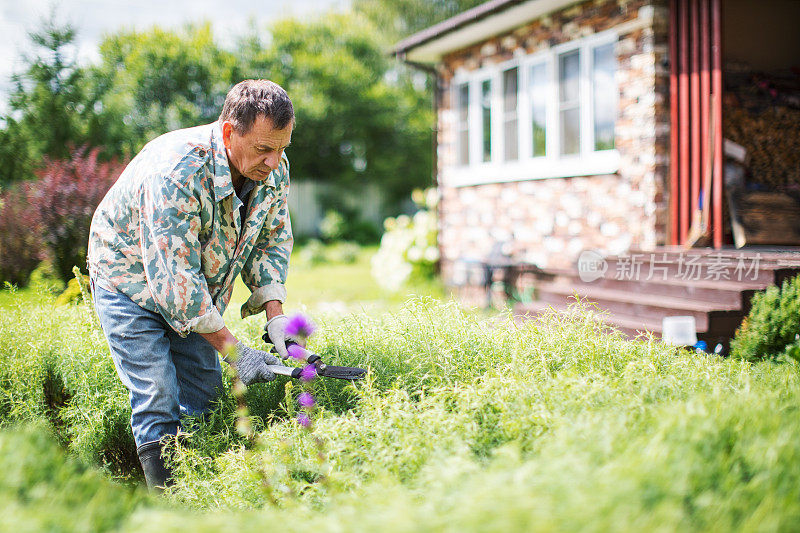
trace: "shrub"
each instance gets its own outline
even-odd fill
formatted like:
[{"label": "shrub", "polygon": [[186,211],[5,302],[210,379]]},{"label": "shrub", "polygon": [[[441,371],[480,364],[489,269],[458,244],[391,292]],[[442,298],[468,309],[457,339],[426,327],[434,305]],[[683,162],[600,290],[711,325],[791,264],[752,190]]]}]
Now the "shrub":
[{"label": "shrub", "polygon": [[102,531],[117,530],[130,515],[151,499],[143,490],[131,490],[110,481],[97,471],[63,452],[45,425],[38,422],[31,427],[0,432],[0,468],[4,474],[0,478],[0,496],[3,502],[3,520],[0,531]]},{"label": "shrub", "polygon": [[784,353],[789,345],[795,342],[800,330],[800,276],[793,279],[784,281],[781,288],[772,285],[764,293],[758,293],[753,297],[751,311],[737,331],[731,345],[733,357],[749,360],[757,360],[765,358],[774,358]]},{"label": "shrub", "polygon": [[376,243],[380,237],[380,233],[374,224],[360,217],[358,212],[352,209],[344,208],[340,208],[340,210],[328,210],[325,216],[319,226],[320,234],[323,240],[328,243],[343,240],[352,241],[361,245]]},{"label": "shrub", "polygon": [[409,278],[430,279],[436,274],[439,261],[439,252],[437,246],[437,219],[435,209],[438,199],[436,189],[430,189],[426,191],[415,190],[411,198],[420,209],[412,217],[401,215],[395,218],[387,218],[384,223],[386,231],[381,240],[380,248],[372,259],[372,275],[383,288],[393,291],[399,290]]},{"label": "shrub", "polygon": [[311,266],[321,264],[327,262],[327,258],[325,252],[325,247],[322,242],[316,239],[311,239],[297,253],[297,257],[301,263]]},{"label": "shrub", "polygon": [[328,252],[328,256],[331,261],[336,263],[351,264],[357,260],[360,247],[355,243],[344,241],[331,246]]},{"label": "shrub", "polygon": [[82,148],[74,151],[70,160],[46,160],[43,169],[38,174],[38,181],[27,184],[29,205],[37,220],[48,255],[59,278],[66,282],[72,277],[71,268],[76,265],[82,267],[85,263],[89,229],[94,211],[123,168],[116,161],[98,162],[99,148],[89,150]]},{"label": "shrub", "polygon": [[28,280],[30,274],[42,260],[44,245],[39,232],[39,222],[28,201],[27,190],[27,184],[18,184],[0,196],[0,280],[17,285],[24,285]]},{"label": "shrub", "polygon": [[47,260],[41,262],[31,274],[28,285],[33,289],[45,293],[57,294],[65,290],[66,285],[58,276],[51,261]]},{"label": "shrub", "polygon": [[[57,297],[56,302],[57,305],[65,305],[73,303],[77,303],[83,301],[83,296],[79,282],[76,277],[72,277],[66,285],[66,289]],[[84,286],[89,286],[89,276],[83,275]]]}]

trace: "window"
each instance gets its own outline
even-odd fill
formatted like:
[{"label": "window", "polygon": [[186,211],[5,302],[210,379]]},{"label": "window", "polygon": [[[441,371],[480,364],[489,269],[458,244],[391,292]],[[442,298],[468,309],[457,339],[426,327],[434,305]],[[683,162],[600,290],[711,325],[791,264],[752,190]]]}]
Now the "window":
[{"label": "window", "polygon": [[481,83],[480,101],[481,113],[482,145],[482,161],[487,162],[491,160],[492,138],[492,116],[491,79],[485,80]]},{"label": "window", "polygon": [[529,89],[531,124],[531,153],[533,157],[540,157],[546,155],[546,135],[547,131],[546,124],[547,96],[547,72],[545,63],[541,63],[531,66],[529,73]]},{"label": "window", "polygon": [[616,113],[616,86],[614,80],[615,67],[614,44],[609,43],[593,49],[592,76],[592,82],[594,95],[593,102],[594,150],[608,150],[615,148],[615,140],[614,129]]},{"label": "window", "polygon": [[465,83],[459,85],[457,89],[457,117],[458,155],[458,164],[464,166],[469,164],[469,131],[468,127],[469,105],[469,85]]},{"label": "window", "polygon": [[504,153],[506,162],[518,159],[519,148],[518,133],[518,68],[514,67],[503,72],[503,99]]},{"label": "window", "polygon": [[457,165],[446,168],[445,172],[453,172],[454,184],[465,184],[612,173],[619,169],[619,155],[615,149],[615,133],[618,93],[615,77],[616,65],[615,44],[618,38],[612,29],[595,35],[485,67],[473,72],[457,73],[452,87],[455,116],[454,153]]},{"label": "window", "polygon": [[580,61],[579,50],[569,52],[559,55],[558,61],[559,79],[559,124],[561,155],[579,154],[580,150]]}]

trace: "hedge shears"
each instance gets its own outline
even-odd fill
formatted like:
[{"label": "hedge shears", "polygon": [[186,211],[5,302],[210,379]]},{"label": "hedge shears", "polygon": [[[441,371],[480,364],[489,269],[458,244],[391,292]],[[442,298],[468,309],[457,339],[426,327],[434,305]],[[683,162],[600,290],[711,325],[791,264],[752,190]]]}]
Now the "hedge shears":
[{"label": "hedge shears", "polygon": [[[308,371],[309,367],[313,368],[312,374],[328,378],[341,379],[351,381],[357,381],[363,379],[368,371],[364,369],[356,367],[336,366],[325,364],[322,360],[321,356],[304,348],[294,341],[287,341],[287,349],[293,345],[296,345],[301,348],[306,367],[296,367],[280,365],[268,365],[269,370],[276,374],[284,375],[296,379],[300,379],[308,375]],[[265,343],[269,343],[269,335],[265,333],[262,337]],[[274,346],[271,350],[272,353],[278,353]]]}]

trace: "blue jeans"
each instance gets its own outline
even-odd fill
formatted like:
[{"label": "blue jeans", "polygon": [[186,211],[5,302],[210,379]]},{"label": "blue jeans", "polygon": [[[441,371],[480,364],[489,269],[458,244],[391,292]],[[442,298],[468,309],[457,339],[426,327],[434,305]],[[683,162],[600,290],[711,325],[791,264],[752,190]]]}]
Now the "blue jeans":
[{"label": "blue jeans", "polygon": [[131,426],[137,446],[161,439],[164,435],[176,434],[180,426],[179,416],[201,414],[208,409],[222,387],[221,369],[217,351],[201,336],[194,332],[183,338],[169,327],[161,315],[144,309],[120,292],[106,290],[92,282],[94,304],[119,377],[130,393],[131,414]]}]

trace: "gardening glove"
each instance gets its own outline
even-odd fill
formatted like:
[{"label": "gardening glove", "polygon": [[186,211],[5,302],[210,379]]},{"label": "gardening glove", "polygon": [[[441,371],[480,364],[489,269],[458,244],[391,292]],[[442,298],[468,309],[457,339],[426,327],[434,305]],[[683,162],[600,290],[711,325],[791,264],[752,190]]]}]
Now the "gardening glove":
[{"label": "gardening glove", "polygon": [[231,361],[226,358],[225,360],[235,368],[242,383],[246,386],[256,383],[273,381],[275,378],[275,374],[269,370],[268,365],[282,365],[281,361],[276,357],[266,352],[254,349],[247,346],[239,341],[233,348],[235,360]]},{"label": "gardening glove", "polygon": [[285,315],[281,314],[276,316],[269,320],[265,326],[265,330],[270,341],[274,346],[279,356],[284,360],[288,358],[289,354],[286,345],[288,341],[297,342],[292,336],[286,334],[286,330],[289,320]]}]

